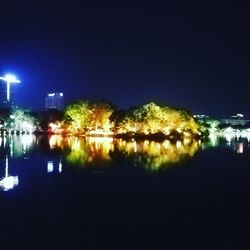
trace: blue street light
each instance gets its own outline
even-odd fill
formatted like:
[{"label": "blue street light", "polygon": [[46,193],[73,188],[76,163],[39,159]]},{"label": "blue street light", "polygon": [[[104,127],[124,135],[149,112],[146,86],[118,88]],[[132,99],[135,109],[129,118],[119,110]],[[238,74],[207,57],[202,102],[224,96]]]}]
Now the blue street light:
[{"label": "blue street light", "polygon": [[4,77],[0,77],[0,80],[2,80],[6,82],[7,88],[7,92],[6,90],[7,95],[6,98],[9,103],[10,99],[10,85],[16,83],[20,83],[21,81],[16,78],[16,76],[10,74],[6,74]]}]

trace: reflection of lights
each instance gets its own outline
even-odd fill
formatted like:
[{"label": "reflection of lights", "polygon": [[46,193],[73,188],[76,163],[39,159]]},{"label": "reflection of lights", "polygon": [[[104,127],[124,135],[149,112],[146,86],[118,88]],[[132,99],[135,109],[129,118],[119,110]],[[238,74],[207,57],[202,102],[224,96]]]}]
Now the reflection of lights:
[{"label": "reflection of lights", "polygon": [[209,138],[211,143],[210,145],[208,144],[204,146],[218,146],[219,144],[219,139],[225,139],[227,143],[227,145],[231,147],[239,154],[243,154],[244,152],[244,142],[239,142],[243,139],[245,139],[248,143],[250,140],[250,129],[235,129],[231,127],[228,127],[228,128],[220,130],[215,133],[211,133],[209,134]]},{"label": "reflection of lights", "polygon": [[134,142],[134,151],[136,154],[137,150],[137,144],[134,140],[133,144]]},{"label": "reflection of lights", "polygon": [[53,167],[53,162],[52,161],[48,161],[47,164],[47,172],[49,173],[53,172],[54,166]]},{"label": "reflection of lights", "polygon": [[[75,165],[83,165],[86,163],[93,163],[96,161],[111,161],[109,153],[114,150],[113,138],[109,137],[91,137],[83,138],[71,137],[63,138],[59,135],[55,136],[51,136],[49,140],[50,148],[56,148],[56,147],[64,149],[65,148],[71,149],[66,158],[69,163]],[[59,162],[59,172],[61,166]]]},{"label": "reflection of lights", "polygon": [[0,181],[0,186],[4,191],[8,191],[8,190],[12,189],[19,184],[19,180],[17,176],[9,176],[2,178]]},{"label": "reflection of lights", "polygon": [[212,132],[209,136],[209,140],[210,140],[212,146],[214,147],[218,145],[218,138],[217,134],[213,133]]},{"label": "reflection of lights", "polygon": [[231,134],[225,134],[224,136],[230,146],[232,139],[233,141],[234,136]]},{"label": "reflection of lights", "polygon": [[23,135],[20,137],[22,146],[23,147],[23,151],[25,154],[26,150],[28,150],[29,149],[33,142],[34,138],[34,136],[30,134],[27,134]]},{"label": "reflection of lights", "polygon": [[111,143],[113,142],[113,138],[111,137],[87,137],[87,140],[91,143],[103,144],[107,143]]},{"label": "reflection of lights", "polygon": [[0,179],[0,188],[1,188],[5,191],[7,191],[11,189],[12,189],[19,184],[19,181],[18,176],[9,176],[8,170],[9,166],[8,154],[7,156],[6,154],[5,165],[5,177],[4,177]]},{"label": "reflection of lights", "polygon": [[62,163],[60,159],[59,164],[59,173],[62,173]]},{"label": "reflection of lights", "polygon": [[[47,163],[47,173],[51,173],[55,171],[54,170],[57,164],[53,164],[55,163],[51,160],[48,160]],[[60,158],[58,165],[58,172],[61,173],[62,173],[62,162]]]},{"label": "reflection of lights", "polygon": [[195,141],[191,141],[189,145],[182,144],[180,141],[174,144],[167,140],[161,143],[160,142],[150,141],[136,142],[137,152],[134,151],[135,144],[134,146],[134,142],[128,142],[120,140],[115,140],[116,148],[119,151],[125,153],[126,157],[132,158],[134,165],[140,164],[141,165],[148,169],[156,171],[161,168],[169,166],[169,165],[179,163],[186,158],[192,157],[199,148],[199,143]]},{"label": "reflection of lights", "polygon": [[239,154],[243,154],[244,150],[244,144],[243,143],[239,143],[238,145],[237,152]]},{"label": "reflection of lights", "polygon": [[[127,141],[120,139],[116,139],[109,137],[86,137],[82,138],[78,137],[64,137],[62,141],[61,136],[52,136],[50,139],[50,144],[52,147],[57,147],[61,148],[67,152],[66,160],[69,164],[82,166],[87,165],[92,165],[96,166],[108,163],[113,160],[111,152],[119,152],[125,155],[126,157],[131,158],[134,165],[142,165],[152,170],[156,170],[169,165],[178,163],[193,156],[200,147],[200,143],[189,138],[184,141],[178,141],[174,144],[167,140],[163,141],[162,143],[148,140],[140,141],[136,142],[135,140]],[[51,160],[48,164],[52,172],[55,167],[55,163],[52,170],[52,164]],[[61,170],[61,163],[59,163],[59,173]],[[60,141],[60,143],[56,143],[56,141]]]}]

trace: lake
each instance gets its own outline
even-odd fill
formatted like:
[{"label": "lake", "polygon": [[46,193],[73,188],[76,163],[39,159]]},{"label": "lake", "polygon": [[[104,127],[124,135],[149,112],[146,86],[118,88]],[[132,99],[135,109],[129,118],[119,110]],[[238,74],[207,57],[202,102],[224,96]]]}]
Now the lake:
[{"label": "lake", "polygon": [[85,138],[53,136],[15,135],[1,135],[0,140],[0,185],[1,243],[4,249],[155,249],[250,249],[250,138],[219,137],[213,136],[206,142],[188,140],[172,142],[167,140],[162,142],[125,140],[108,138]]}]

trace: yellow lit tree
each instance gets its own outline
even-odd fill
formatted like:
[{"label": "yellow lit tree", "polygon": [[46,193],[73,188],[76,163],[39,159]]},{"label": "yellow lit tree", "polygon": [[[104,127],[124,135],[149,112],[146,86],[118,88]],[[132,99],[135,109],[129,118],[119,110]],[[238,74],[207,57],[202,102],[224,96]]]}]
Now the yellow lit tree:
[{"label": "yellow lit tree", "polygon": [[114,110],[112,106],[109,104],[102,102],[98,103],[94,103],[89,105],[89,114],[90,112],[89,119],[89,125],[88,123],[89,130],[92,134],[97,133],[97,134],[108,133],[112,133],[112,130],[114,126],[110,119],[110,117],[112,114]]},{"label": "yellow lit tree", "polygon": [[64,124],[66,124],[67,129],[69,133],[78,134],[92,134],[99,133],[97,134],[107,133],[112,133],[113,124],[110,120],[110,117],[113,112],[113,109],[111,105],[103,102],[99,103],[92,103],[85,101],[78,101],[78,102],[70,105],[66,108]]},{"label": "yellow lit tree", "polygon": [[172,108],[165,106],[156,105],[155,103],[151,102],[151,103],[141,106],[125,114],[123,118],[117,123],[116,130],[118,134],[124,134],[132,132],[146,135],[150,134],[154,134],[161,133],[165,135],[168,135],[174,132],[187,136],[193,134],[200,134],[200,125],[196,122],[191,113],[185,111]]},{"label": "yellow lit tree", "polygon": [[78,134],[82,134],[86,132],[88,128],[89,120],[89,102],[85,101],[78,101],[78,102],[71,104],[66,108],[65,113],[65,118],[64,123],[68,124],[67,125],[67,131],[70,133]]}]

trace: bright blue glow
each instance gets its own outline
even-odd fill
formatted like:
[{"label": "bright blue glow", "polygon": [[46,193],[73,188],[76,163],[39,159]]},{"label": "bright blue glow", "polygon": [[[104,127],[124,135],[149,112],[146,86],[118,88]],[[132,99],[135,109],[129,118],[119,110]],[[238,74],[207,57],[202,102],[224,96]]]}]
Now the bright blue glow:
[{"label": "bright blue glow", "polygon": [[1,80],[5,81],[7,86],[7,90],[6,92],[7,96],[6,97],[8,102],[10,99],[10,85],[13,83],[20,83],[21,81],[17,79],[15,75],[10,74],[6,74],[4,77],[0,77],[0,81]]},{"label": "bright blue glow", "polygon": [[0,79],[10,83],[20,83],[20,80],[17,79],[15,75],[10,74],[6,74],[4,77],[0,77]]}]

